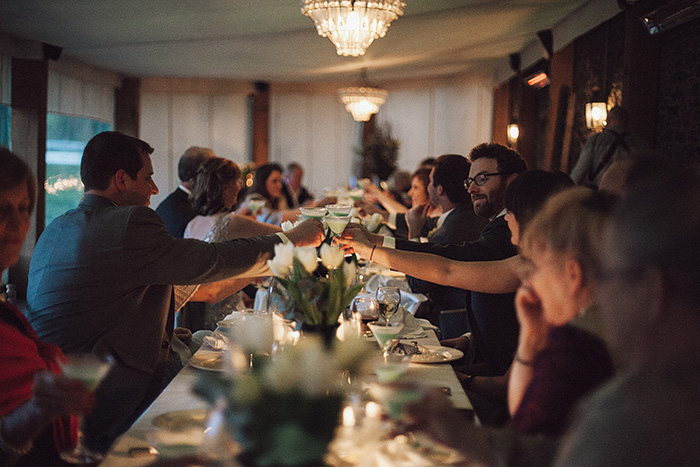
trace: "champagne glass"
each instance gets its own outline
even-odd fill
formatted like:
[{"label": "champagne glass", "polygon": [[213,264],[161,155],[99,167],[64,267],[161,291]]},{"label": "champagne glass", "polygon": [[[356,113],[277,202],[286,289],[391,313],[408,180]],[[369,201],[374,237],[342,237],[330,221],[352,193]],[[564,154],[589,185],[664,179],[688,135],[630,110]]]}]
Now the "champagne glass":
[{"label": "champagne glass", "polygon": [[401,301],[400,290],[398,287],[388,286],[381,286],[377,288],[376,297],[378,303],[381,316],[388,324],[391,319],[397,312]]},{"label": "champagne glass", "polygon": [[[95,391],[110,369],[113,364],[113,359],[100,357],[90,353],[80,354],[67,355],[63,360],[59,362],[62,372],[65,377],[81,381],[89,391]],[[101,453],[93,451],[86,447],[84,443],[84,415],[79,415],[80,429],[78,435],[78,441],[75,447],[68,451],[61,452],[60,457],[65,461],[72,464],[91,464],[99,462],[104,458]]]},{"label": "champagne glass", "polygon": [[248,202],[248,206],[254,216],[257,216],[257,213],[266,205],[266,201],[261,199],[250,199]]},{"label": "champagne glass", "polygon": [[369,327],[383,351],[383,355],[385,364],[388,364],[389,360],[389,351],[392,341],[396,338],[403,328],[403,323],[392,323],[388,322],[384,324],[374,323],[368,323]]},{"label": "champagne glass", "polygon": [[379,305],[375,298],[369,297],[357,297],[353,302],[352,309],[356,319],[360,321],[361,325],[361,330],[365,335],[369,335],[371,332],[368,327],[368,323],[377,321],[379,317]]}]

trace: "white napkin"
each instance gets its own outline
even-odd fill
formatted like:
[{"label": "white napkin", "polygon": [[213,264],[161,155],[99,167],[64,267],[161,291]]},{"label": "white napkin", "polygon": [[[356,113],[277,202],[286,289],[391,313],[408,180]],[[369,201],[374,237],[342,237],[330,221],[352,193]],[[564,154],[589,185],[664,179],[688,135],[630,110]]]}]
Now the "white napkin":
[{"label": "white napkin", "polygon": [[216,333],[211,334],[211,335],[203,337],[202,346],[210,348],[214,350],[224,350],[228,348],[229,344],[228,338],[222,334]]},{"label": "white napkin", "polygon": [[412,292],[406,280],[383,275],[375,275],[370,278],[365,286],[365,291],[369,294],[375,294],[378,287],[383,286],[391,286],[398,287],[401,292],[401,303],[411,314],[415,313],[420,305],[420,303],[427,300],[426,296],[422,294]]}]

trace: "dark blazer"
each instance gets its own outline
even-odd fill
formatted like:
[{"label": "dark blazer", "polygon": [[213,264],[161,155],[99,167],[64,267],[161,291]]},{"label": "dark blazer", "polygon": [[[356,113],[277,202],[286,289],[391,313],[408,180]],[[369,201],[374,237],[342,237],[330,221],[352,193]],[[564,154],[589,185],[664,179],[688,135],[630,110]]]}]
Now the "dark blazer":
[{"label": "dark blazer", "polygon": [[312,194],[308,191],[306,187],[302,186],[300,192],[298,196],[297,203],[292,195],[291,190],[286,183],[283,183],[282,195],[286,198],[287,204],[289,208],[295,208],[303,205],[306,201],[314,199]]},{"label": "dark blazer", "polygon": [[[441,227],[430,234],[428,238],[431,243],[440,244],[460,244],[476,240],[480,237],[480,233],[487,223],[487,220],[476,215],[470,203],[467,203],[454,208],[445,219]],[[427,317],[438,326],[437,316],[440,311],[464,308],[470,299],[468,290],[445,286],[408,276],[408,282],[413,292],[426,294],[430,299],[432,305]]]},{"label": "dark blazer", "polygon": [[271,257],[275,244],[281,241],[277,235],[234,240],[221,243],[207,243],[190,239],[176,239],[168,233],[159,216],[151,209],[140,206],[118,207],[104,197],[87,195],[77,209],[69,211],[49,224],[40,237],[31,259],[27,297],[29,307],[28,318],[42,340],[59,346],[65,352],[107,352],[115,356],[120,378],[112,378],[109,384],[103,383],[97,394],[97,404],[90,418],[106,418],[100,430],[111,433],[108,442],[120,434],[113,425],[121,425],[133,415],[132,411],[143,408],[144,389],[160,378],[159,372],[167,358],[174,327],[174,285],[198,284],[238,275],[251,278],[269,273],[265,261]]},{"label": "dark blazer", "polygon": [[[519,329],[514,307],[514,294],[490,294],[471,292],[471,302],[467,304],[468,318],[476,351],[474,362],[481,365],[469,369],[468,374],[484,374],[503,375],[510,365],[517,345]],[[510,241],[510,232],[503,215],[486,224],[479,239],[468,243],[440,245],[432,243],[420,243],[397,239],[396,248],[401,250],[426,252],[461,261],[484,261],[504,259],[516,255],[518,250]]]},{"label": "dark blazer", "polygon": [[196,212],[189,201],[187,193],[179,187],[167,196],[159,205],[156,209],[167,229],[170,234],[177,238],[183,238],[185,229],[190,220],[196,216]]}]

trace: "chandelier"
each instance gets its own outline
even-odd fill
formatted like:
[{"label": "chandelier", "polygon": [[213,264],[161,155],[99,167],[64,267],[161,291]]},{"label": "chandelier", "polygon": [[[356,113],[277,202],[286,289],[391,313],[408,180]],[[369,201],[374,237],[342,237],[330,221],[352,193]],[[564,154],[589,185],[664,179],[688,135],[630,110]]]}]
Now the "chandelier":
[{"label": "chandelier", "polygon": [[378,88],[361,86],[362,87],[350,87],[339,89],[340,99],[345,106],[346,110],[350,112],[355,121],[368,121],[372,115],[377,113],[380,106],[384,104],[388,93],[386,90]]},{"label": "chandelier", "polygon": [[338,55],[347,56],[361,56],[375,39],[384,37],[391,22],[401,16],[406,5],[403,0],[300,0],[302,14],[308,16],[315,22],[317,31],[320,36],[329,38],[336,47]]}]

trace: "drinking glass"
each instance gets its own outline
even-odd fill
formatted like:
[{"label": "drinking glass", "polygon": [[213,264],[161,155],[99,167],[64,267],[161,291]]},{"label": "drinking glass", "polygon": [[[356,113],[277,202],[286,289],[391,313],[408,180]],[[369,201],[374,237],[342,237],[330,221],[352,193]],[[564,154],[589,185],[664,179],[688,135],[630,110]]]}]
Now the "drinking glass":
[{"label": "drinking glass", "polygon": [[400,289],[398,287],[388,286],[381,286],[377,288],[376,297],[379,307],[380,313],[383,319],[388,323],[397,312],[401,301]]},{"label": "drinking glass", "polygon": [[388,322],[383,324],[375,323],[369,323],[368,325],[378,343],[382,349],[385,364],[389,364],[389,351],[392,341],[396,338],[403,328],[403,323],[390,323]]},{"label": "drinking glass", "polygon": [[369,335],[371,332],[368,327],[368,323],[377,321],[379,317],[379,305],[376,299],[371,297],[358,297],[353,301],[352,310],[357,320],[359,320],[361,324],[361,330],[365,335]]},{"label": "drinking glass", "polygon": [[251,211],[253,215],[257,215],[258,211],[264,207],[266,203],[266,201],[265,200],[257,199],[252,199],[248,201],[248,207]]},{"label": "drinking glass", "polygon": [[344,216],[349,216],[353,206],[350,204],[332,204],[326,206],[328,213],[333,216],[343,217]]},{"label": "drinking glass", "polygon": [[300,207],[299,210],[306,220],[307,219],[311,218],[319,220],[323,219],[326,214],[326,207]]},{"label": "drinking glass", "polygon": [[[100,357],[90,353],[67,355],[59,363],[65,377],[81,381],[89,391],[95,391],[110,369],[113,363],[113,359],[106,357]],[[79,415],[80,427],[78,434],[78,441],[75,447],[68,451],[61,452],[60,457],[65,461],[72,464],[81,464],[79,465],[98,463],[103,459],[103,455],[87,448],[84,443],[84,415]]]},{"label": "drinking glass", "polygon": [[345,228],[350,221],[350,216],[336,216],[332,215],[325,218],[327,224],[331,230],[336,236],[342,234]]}]

